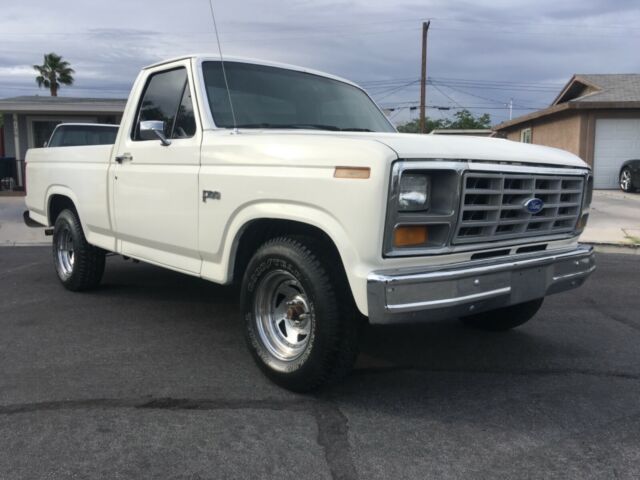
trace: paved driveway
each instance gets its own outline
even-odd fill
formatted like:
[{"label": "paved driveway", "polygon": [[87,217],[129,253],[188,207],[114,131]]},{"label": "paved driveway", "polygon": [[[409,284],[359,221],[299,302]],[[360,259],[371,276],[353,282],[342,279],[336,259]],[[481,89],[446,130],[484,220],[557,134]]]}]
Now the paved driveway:
[{"label": "paved driveway", "polygon": [[0,248],[0,479],[65,478],[188,478],[331,478],[342,479],[437,478],[526,478],[589,479],[640,478],[640,256],[599,255],[599,271],[581,290],[550,298],[533,322],[508,334],[486,334],[465,328],[456,321],[368,330],[356,371],[342,383],[317,395],[303,396],[283,391],[265,380],[253,364],[243,344],[234,290],[111,256],[103,288],[92,293],[75,294],[64,291],[54,278],[47,248],[40,247]]},{"label": "paved driveway", "polygon": [[37,228],[29,228],[23,222],[22,214],[26,209],[24,196],[0,196],[0,247],[10,245],[17,245],[40,244],[50,243],[50,238],[44,235],[43,229]]},{"label": "paved driveway", "polygon": [[640,193],[627,193],[617,190],[595,190],[593,198],[589,221],[585,230],[580,241],[590,243],[625,244],[630,245],[640,245]]}]

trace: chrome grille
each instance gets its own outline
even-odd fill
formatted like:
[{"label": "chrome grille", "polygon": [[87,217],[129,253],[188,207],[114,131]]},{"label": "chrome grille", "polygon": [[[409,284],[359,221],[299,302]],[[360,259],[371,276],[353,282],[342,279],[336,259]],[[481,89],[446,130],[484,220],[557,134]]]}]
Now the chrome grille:
[{"label": "chrome grille", "polygon": [[[453,244],[463,244],[529,237],[573,232],[580,214],[584,183],[583,176],[568,176],[525,174],[487,173],[466,172],[463,178],[462,196],[457,227],[453,240]],[[524,205],[530,198],[537,198],[545,202],[542,210],[535,214],[528,212]]]}]

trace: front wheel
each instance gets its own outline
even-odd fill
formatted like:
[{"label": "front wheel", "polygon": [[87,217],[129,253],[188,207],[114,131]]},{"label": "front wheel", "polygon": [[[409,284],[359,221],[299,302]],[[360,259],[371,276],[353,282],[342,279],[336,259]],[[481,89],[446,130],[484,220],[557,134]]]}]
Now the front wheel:
[{"label": "front wheel", "polygon": [[503,331],[515,328],[527,322],[538,312],[542,305],[544,299],[540,298],[535,300],[473,315],[462,317],[460,320],[467,325],[483,330],[492,331]]},{"label": "front wheel", "polygon": [[68,209],[61,212],[56,219],[54,227],[52,250],[54,264],[57,275],[64,287],[72,291],[78,291],[90,289],[99,285],[103,275],[105,264],[105,253],[102,249],[92,246],[86,241],[79,218],[74,211]]},{"label": "front wheel", "polygon": [[276,383],[291,390],[301,392],[313,390],[325,383],[345,375],[354,364],[357,353],[358,321],[357,314],[347,307],[350,303],[344,296],[346,289],[332,265],[328,265],[321,245],[314,243],[313,239],[283,237],[269,241],[257,251],[249,263],[243,279],[241,304],[245,322],[247,343],[258,365],[267,376]]},{"label": "front wheel", "polygon": [[630,168],[626,167],[620,172],[619,184],[621,189],[625,192],[633,192],[634,190],[632,183],[632,173]]}]

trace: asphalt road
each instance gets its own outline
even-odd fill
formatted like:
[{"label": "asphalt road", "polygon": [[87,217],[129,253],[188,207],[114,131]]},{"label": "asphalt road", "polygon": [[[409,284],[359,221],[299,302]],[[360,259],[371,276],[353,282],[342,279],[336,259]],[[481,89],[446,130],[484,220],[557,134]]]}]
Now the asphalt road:
[{"label": "asphalt road", "polygon": [[237,291],[117,257],[109,258],[103,288],[92,293],[74,294],[63,290],[54,276],[47,247],[0,247],[0,479],[69,478],[194,479],[215,478],[342,479],[449,478],[603,479],[640,477],[640,256],[599,255],[599,269],[582,289],[549,298],[535,320],[513,332],[496,334],[476,332],[455,321],[413,326],[368,329],[356,371],[342,383],[312,397],[292,394],[269,383],[258,371],[245,348],[236,305]]}]

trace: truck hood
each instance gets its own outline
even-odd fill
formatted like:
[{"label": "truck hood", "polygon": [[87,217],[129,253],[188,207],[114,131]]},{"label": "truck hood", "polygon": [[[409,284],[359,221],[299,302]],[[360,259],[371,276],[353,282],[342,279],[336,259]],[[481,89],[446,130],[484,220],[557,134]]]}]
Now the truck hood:
[{"label": "truck hood", "polygon": [[466,136],[432,135],[389,133],[369,133],[364,135],[374,138],[395,151],[399,158],[406,159],[421,159],[436,158],[518,162],[534,164],[588,168],[587,164],[577,156],[566,151],[554,148],[517,142],[504,139]]},{"label": "truck hood", "polygon": [[[245,139],[244,146],[249,156],[262,156],[281,162],[283,153],[286,158],[300,160],[304,158],[311,162],[326,161],[333,162],[332,152],[338,152],[350,158],[354,156],[354,151],[367,156],[377,150],[383,149],[389,153],[389,160],[402,159],[442,159],[520,163],[579,168],[589,168],[585,162],[575,155],[566,151],[554,148],[511,141],[503,139],[482,137],[369,132],[341,132],[314,130],[276,130],[240,129]],[[215,135],[229,135],[228,130],[210,131]],[[219,148],[216,155],[221,155]]]},{"label": "truck hood", "polygon": [[278,144],[278,137],[290,136],[290,141],[301,141],[303,136],[317,141],[320,137],[330,137],[340,141],[351,140],[363,141],[370,144],[372,142],[382,144],[391,149],[400,159],[448,159],[522,163],[580,168],[589,168],[587,164],[577,156],[569,152],[555,148],[512,141],[504,139],[471,136],[430,135],[395,133],[365,132],[345,132],[297,130],[242,130],[243,134],[261,136],[264,141],[266,135]]}]

